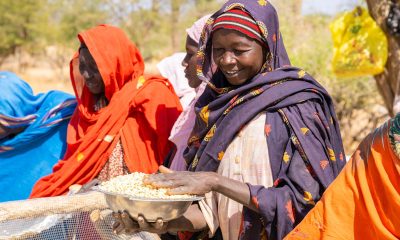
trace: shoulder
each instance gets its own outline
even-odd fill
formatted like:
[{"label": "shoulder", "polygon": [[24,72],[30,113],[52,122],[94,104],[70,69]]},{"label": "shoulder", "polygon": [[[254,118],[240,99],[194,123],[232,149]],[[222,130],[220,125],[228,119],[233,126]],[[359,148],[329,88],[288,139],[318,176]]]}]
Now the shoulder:
[{"label": "shoulder", "polygon": [[165,78],[161,76],[151,76],[146,78],[146,82],[145,83],[142,87],[143,88],[145,88],[141,90],[147,92],[158,93],[153,91],[170,92],[173,90],[173,87],[171,83]]}]

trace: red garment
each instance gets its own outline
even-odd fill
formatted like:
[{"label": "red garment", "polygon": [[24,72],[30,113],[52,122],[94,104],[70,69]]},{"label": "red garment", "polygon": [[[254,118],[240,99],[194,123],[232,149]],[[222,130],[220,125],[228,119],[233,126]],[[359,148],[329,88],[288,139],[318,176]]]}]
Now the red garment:
[{"label": "red garment", "polygon": [[168,140],[171,128],[182,110],[179,100],[167,79],[157,76],[143,77],[144,63],[141,54],[134,44],[128,39],[122,30],[108,25],[100,25],[79,34],[78,36],[81,42],[85,43],[96,63],[105,85],[105,94],[110,104],[96,112],[93,109],[94,100],[92,95],[84,84],[83,78],[79,72],[79,53],[75,54],[70,63],[70,76],[78,102],[78,106],[69,124],[67,138],[68,147],[64,158],[55,165],[53,173],[39,180],[35,185],[31,194],[30,198],[63,195],[72,184],[84,184],[96,177],[104,166],[117,142],[121,139],[125,155],[125,162],[131,172],[155,173],[172,145]]}]

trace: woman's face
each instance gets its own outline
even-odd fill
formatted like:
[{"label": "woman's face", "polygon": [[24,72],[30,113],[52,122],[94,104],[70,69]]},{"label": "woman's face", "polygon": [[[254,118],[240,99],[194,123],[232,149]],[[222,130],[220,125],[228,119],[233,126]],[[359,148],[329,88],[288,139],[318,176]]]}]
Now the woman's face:
[{"label": "woman's face", "polygon": [[182,66],[185,67],[185,76],[188,80],[189,87],[196,88],[201,84],[201,80],[198,79],[196,71],[196,66],[197,60],[196,56],[198,48],[198,44],[191,38],[187,35],[186,42],[186,55],[183,61],[182,62]]},{"label": "woman's face", "polygon": [[89,90],[92,94],[99,94],[104,93],[105,86],[95,61],[87,48],[86,49],[85,47],[80,49],[79,58],[79,70],[85,81],[85,84]]},{"label": "woman's face", "polygon": [[226,29],[218,29],[213,33],[212,40],[212,45],[213,59],[215,63],[231,85],[241,85],[259,73],[265,60],[263,48],[259,42],[248,37],[238,31]]}]

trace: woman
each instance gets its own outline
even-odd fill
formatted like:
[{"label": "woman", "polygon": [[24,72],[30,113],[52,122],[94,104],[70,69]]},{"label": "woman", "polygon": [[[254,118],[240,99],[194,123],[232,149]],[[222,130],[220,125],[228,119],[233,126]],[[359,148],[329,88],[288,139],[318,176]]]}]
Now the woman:
[{"label": "woman", "polygon": [[67,126],[70,118],[76,106],[76,101],[74,97],[66,93],[59,91],[51,91],[34,95],[30,86],[16,75],[12,72],[0,71],[0,175],[1,179],[0,184],[0,202],[26,199],[29,195],[33,185],[39,178],[52,172],[52,166],[63,156],[66,146],[65,142]]},{"label": "woman", "polygon": [[198,79],[196,72],[196,55],[198,48],[198,44],[202,30],[206,22],[211,15],[206,15],[196,21],[190,28],[186,29],[187,35],[185,47],[186,49],[186,54],[181,64],[184,68],[185,76],[188,82],[188,84],[191,88],[195,89],[196,95],[191,101],[186,109],[180,115],[172,128],[169,140],[175,144],[176,150],[170,164],[170,169],[177,171],[183,171],[187,169],[185,161],[183,157],[183,153],[186,148],[189,137],[194,125],[195,119],[194,105],[203,92],[205,87],[205,83]]},{"label": "woman", "polygon": [[197,117],[185,156],[189,172],[164,173],[150,176],[145,182],[154,186],[171,188],[170,194],[188,193],[195,194],[206,194],[205,200],[191,207],[183,217],[167,223],[148,224],[142,217],[138,217],[138,223],[131,224],[123,213],[115,228],[117,232],[128,226],[138,227],[142,230],[159,232],[183,230],[197,231],[209,227],[211,236],[219,227],[224,239],[282,239],[306,214],[320,198],[323,192],[339,173],[345,163],[343,148],[338,124],[331,99],[323,87],[303,70],[291,66],[279,30],[277,13],[271,4],[265,1],[230,0],[208,20],[201,38],[198,56],[199,64],[197,68],[201,80],[208,81],[207,87],[195,106]]},{"label": "woman", "polygon": [[54,168],[54,172],[38,181],[32,191],[31,197],[42,197],[62,195],[68,191],[68,187],[74,184],[84,184],[95,178],[104,181],[116,176],[135,171],[149,173],[155,173],[173,144],[167,140],[172,126],[181,111],[181,105],[170,83],[165,78],[153,76],[143,76],[144,68],[143,59],[138,49],[127,37],[121,29],[107,25],[100,25],[78,34],[81,46],[71,61],[70,65],[71,81],[79,104],[69,124],[67,139],[68,147],[65,156]]},{"label": "woman", "polygon": [[361,143],[341,173],[326,191],[321,199],[316,205],[299,224],[285,239],[393,239],[400,239],[400,233],[400,150],[400,115],[394,117],[368,135]]},{"label": "woman", "polygon": [[168,79],[173,86],[176,93],[179,98],[183,108],[183,110],[186,110],[188,106],[196,94],[193,88],[190,87],[186,78],[185,77],[184,67],[181,64],[187,53],[181,52],[177,52],[162,59],[157,65],[157,69],[160,75]]}]

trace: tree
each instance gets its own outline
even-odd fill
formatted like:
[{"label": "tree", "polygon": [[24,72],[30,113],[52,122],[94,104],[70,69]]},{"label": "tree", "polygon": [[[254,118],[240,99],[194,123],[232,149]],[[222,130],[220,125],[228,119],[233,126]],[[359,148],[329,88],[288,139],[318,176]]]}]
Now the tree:
[{"label": "tree", "polygon": [[298,0],[288,0],[284,1],[276,0],[271,0],[277,10],[284,43],[292,64],[305,70],[326,88],[333,99],[336,113],[339,119],[341,131],[343,135],[343,141],[346,152],[353,152],[359,143],[370,130],[376,128],[386,116],[384,111],[382,112],[380,108],[382,101],[372,77],[354,78],[347,78],[343,79],[335,76],[332,70],[331,65],[333,50],[333,44],[329,28],[328,27],[335,17],[315,14],[301,17],[300,6]]},{"label": "tree", "polygon": [[0,63],[8,56],[16,52],[18,48],[24,47],[28,51],[34,51],[37,47],[39,41],[38,37],[40,36],[40,25],[42,25],[45,20],[45,15],[40,11],[45,4],[45,0],[23,0],[19,1],[7,0],[2,0],[0,3],[0,11],[2,12],[0,15]]},{"label": "tree", "polygon": [[[178,22],[180,14],[180,8],[183,2],[183,0],[171,0],[171,11],[170,24],[172,29],[178,29]],[[178,50],[179,42],[179,35],[174,32],[176,31],[171,31],[171,37],[172,49],[174,52]]]},{"label": "tree", "polygon": [[389,32],[387,27],[385,23],[388,13],[390,5],[391,0],[366,0],[370,14],[385,33],[387,37],[388,41],[388,46],[389,50],[388,59],[385,67],[385,71],[378,75],[374,76],[378,87],[378,89],[384,100],[385,105],[389,113],[389,115],[393,117],[400,109],[398,106],[395,110],[394,106],[395,100],[400,97],[400,41],[399,37],[392,36]]}]

